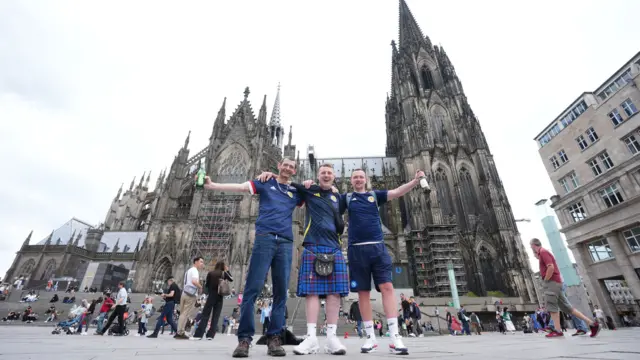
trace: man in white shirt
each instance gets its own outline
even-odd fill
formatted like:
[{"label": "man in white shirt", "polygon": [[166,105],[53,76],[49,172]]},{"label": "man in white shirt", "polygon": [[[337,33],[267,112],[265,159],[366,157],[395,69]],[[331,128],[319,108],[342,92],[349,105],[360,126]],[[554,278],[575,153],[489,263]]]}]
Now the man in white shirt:
[{"label": "man in white shirt", "polygon": [[114,320],[117,316],[119,324],[118,332],[113,335],[116,336],[121,336],[124,331],[124,315],[126,310],[126,306],[128,298],[128,294],[125,288],[125,282],[121,281],[118,285],[118,291],[115,303],[115,307],[109,318],[107,323],[103,328],[103,332],[96,332],[95,335],[104,335],[104,331],[108,331]]},{"label": "man in white shirt", "polygon": [[180,314],[178,322],[178,330],[174,338],[183,340],[190,338],[185,333],[185,328],[188,320],[195,317],[196,309],[195,305],[198,298],[198,294],[202,292],[203,287],[200,283],[199,270],[204,269],[204,261],[202,257],[196,257],[193,261],[193,266],[185,273],[182,294],[180,301]]}]

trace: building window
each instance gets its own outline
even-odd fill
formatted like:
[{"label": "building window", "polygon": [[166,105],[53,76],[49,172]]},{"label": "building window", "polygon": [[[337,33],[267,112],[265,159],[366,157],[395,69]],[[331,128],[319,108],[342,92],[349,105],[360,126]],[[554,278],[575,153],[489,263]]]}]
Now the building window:
[{"label": "building window", "polygon": [[621,194],[617,188],[617,184],[613,184],[599,191],[600,195],[608,209],[619,204],[623,202],[624,200]]},{"label": "building window", "polygon": [[598,140],[598,136],[593,127],[591,127],[587,129],[586,133],[589,139],[592,143]]},{"label": "building window", "polygon": [[603,173],[596,159],[594,159],[590,161],[588,163],[593,172],[595,176],[598,176]]},{"label": "building window", "polygon": [[620,124],[624,121],[622,117],[619,113],[617,109],[614,109],[613,111],[608,114],[614,126],[618,126]]},{"label": "building window", "polygon": [[429,68],[426,65],[422,67],[421,71],[421,75],[423,83],[424,89],[426,90],[433,89],[434,87],[434,83],[433,79],[432,74]]},{"label": "building window", "polygon": [[635,227],[635,228],[628,230],[624,231],[623,234],[628,245],[632,252],[636,252],[640,251],[640,227]]},{"label": "building window", "polygon": [[550,158],[550,161],[554,169],[558,169],[560,165],[556,156],[555,155]]},{"label": "building window", "polygon": [[598,156],[600,160],[605,168],[607,170],[611,169],[614,165],[607,152],[605,151]]},{"label": "building window", "polygon": [[587,215],[581,202],[577,202],[569,206],[567,209],[569,212],[574,223],[585,219]]},{"label": "building window", "polygon": [[589,243],[588,248],[593,261],[596,262],[613,258],[614,257],[610,247],[606,239],[597,240]]},{"label": "building window", "polygon": [[561,163],[563,164],[567,162],[568,160],[568,158],[564,150],[560,150],[558,153],[558,157],[559,157]]},{"label": "building window", "polygon": [[569,175],[569,178],[571,182],[573,185],[574,189],[578,188],[580,185],[579,180],[575,172]]},{"label": "building window", "polygon": [[588,146],[588,144],[583,135],[580,135],[576,140],[580,149],[583,150],[585,150]]},{"label": "building window", "polygon": [[630,99],[626,99],[621,105],[627,116],[631,116],[634,114],[638,111],[636,107],[633,102]]},{"label": "building window", "polygon": [[628,68],[624,73],[617,78],[611,83],[602,91],[597,95],[601,100],[605,100],[606,98],[631,81],[631,72]]},{"label": "building window", "polygon": [[565,192],[565,193],[569,193],[571,189],[570,190],[569,184],[566,178],[563,178],[559,181]]},{"label": "building window", "polygon": [[631,135],[623,139],[624,142],[627,146],[629,150],[632,154],[637,154],[640,150],[640,144],[637,139],[635,135]]}]

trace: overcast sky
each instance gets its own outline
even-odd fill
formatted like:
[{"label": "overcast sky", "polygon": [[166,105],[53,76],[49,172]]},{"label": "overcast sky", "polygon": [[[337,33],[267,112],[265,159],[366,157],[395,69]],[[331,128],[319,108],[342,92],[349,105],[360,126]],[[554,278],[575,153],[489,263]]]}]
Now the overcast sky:
[{"label": "overcast sky", "polygon": [[[191,155],[206,147],[214,119],[225,96],[228,116],[242,99],[245,86],[249,86],[256,116],[265,93],[270,116],[278,82],[282,82],[282,119],[287,130],[293,124],[293,140],[300,150],[313,143],[317,156],[384,156],[385,143],[384,102],[390,86],[391,40],[398,36],[398,1],[190,1],[177,4],[172,1],[94,2],[82,1],[0,1],[0,160],[3,170],[0,179],[0,277],[10,266],[15,253],[33,228],[33,244],[74,216],[90,223],[101,223],[121,183],[152,169],[152,185],[161,169],[168,167],[191,129]],[[583,91],[594,90],[639,50],[640,29],[637,25],[640,1],[442,1],[406,0],[424,33],[446,49],[488,140],[516,218],[531,218],[531,224],[519,223],[523,239],[545,236],[533,203],[554,193],[532,139]],[[329,130],[319,133],[319,125]]]}]

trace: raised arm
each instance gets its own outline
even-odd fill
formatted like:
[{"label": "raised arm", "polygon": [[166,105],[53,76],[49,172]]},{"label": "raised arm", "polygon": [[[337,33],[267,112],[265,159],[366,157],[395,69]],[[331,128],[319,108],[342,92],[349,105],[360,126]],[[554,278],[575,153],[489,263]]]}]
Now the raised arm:
[{"label": "raised arm", "polygon": [[227,184],[213,183],[208,175],[207,177],[206,175],[205,180],[204,188],[210,190],[233,192],[246,193],[251,192],[252,188],[250,182],[246,182],[241,184]]},{"label": "raised arm", "polygon": [[417,185],[418,185],[421,177],[425,176],[424,171],[418,170],[413,180],[394,189],[388,191],[387,196],[388,201],[401,197],[407,193]]}]

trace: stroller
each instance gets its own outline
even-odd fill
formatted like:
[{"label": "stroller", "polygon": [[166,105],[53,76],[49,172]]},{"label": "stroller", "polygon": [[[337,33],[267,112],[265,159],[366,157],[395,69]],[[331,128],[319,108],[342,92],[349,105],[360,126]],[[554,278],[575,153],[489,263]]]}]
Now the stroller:
[{"label": "stroller", "polygon": [[110,335],[114,335],[127,336],[129,335],[129,331],[127,327],[129,316],[129,309],[128,307],[125,311],[123,318],[124,322],[123,328],[123,332],[122,335],[119,331],[119,324],[113,324],[108,330],[107,334]]},{"label": "stroller", "polygon": [[82,318],[82,316],[78,316],[73,319],[71,319],[59,322],[56,326],[52,332],[52,334],[57,335],[62,333],[63,332],[67,334],[68,335],[75,333],[78,325]]}]

